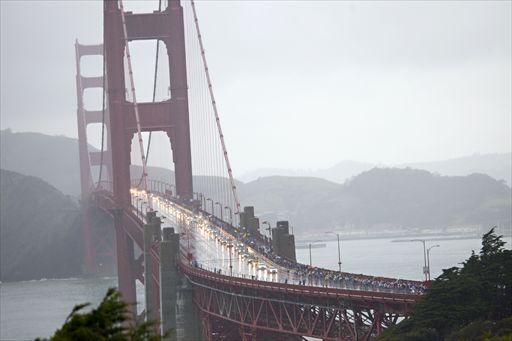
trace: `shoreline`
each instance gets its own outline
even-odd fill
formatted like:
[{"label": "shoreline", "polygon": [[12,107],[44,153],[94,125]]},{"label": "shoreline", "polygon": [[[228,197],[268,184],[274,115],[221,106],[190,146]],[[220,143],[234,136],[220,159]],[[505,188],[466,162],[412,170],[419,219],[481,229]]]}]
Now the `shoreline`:
[{"label": "shoreline", "polygon": [[[389,234],[367,235],[363,236],[359,235],[346,236],[340,235],[340,239],[344,241],[354,240],[381,239],[396,239],[391,242],[408,241],[407,238],[423,238],[426,240],[453,240],[476,239],[481,239],[482,235],[478,233],[471,233],[466,234],[462,233],[448,233],[444,234],[440,233],[429,233],[393,234]],[[337,241],[336,237],[331,236],[320,238],[320,235],[311,235],[306,237],[296,239],[296,244],[302,244],[314,241],[326,242]],[[504,234],[502,238],[512,238],[512,234]]]}]

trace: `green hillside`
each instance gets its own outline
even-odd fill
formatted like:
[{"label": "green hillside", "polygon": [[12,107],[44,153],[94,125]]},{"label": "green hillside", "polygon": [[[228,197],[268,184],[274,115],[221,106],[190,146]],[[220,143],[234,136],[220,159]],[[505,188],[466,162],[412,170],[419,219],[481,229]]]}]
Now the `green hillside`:
[{"label": "green hillside", "polygon": [[80,211],[76,202],[53,187],[40,179],[0,169],[0,281],[15,281],[32,279],[70,277],[81,274],[82,258],[82,243],[80,239]]},{"label": "green hillside", "polygon": [[353,228],[376,229],[384,227],[413,229],[418,228],[441,228],[454,225],[487,225],[499,222],[511,224],[511,189],[503,183],[483,174],[474,174],[467,176],[438,176],[423,170],[390,168],[374,168],[355,177],[343,185],[314,178],[284,177],[272,177],[262,178],[244,185],[240,191],[243,202],[254,204],[258,213],[265,219],[290,219],[298,233],[312,233],[325,230]]}]

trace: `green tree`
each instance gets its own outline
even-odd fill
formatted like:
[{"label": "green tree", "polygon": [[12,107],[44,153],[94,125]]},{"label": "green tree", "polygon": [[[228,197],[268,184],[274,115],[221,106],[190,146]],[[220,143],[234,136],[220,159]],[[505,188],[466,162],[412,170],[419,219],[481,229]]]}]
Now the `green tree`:
[{"label": "green tree", "polygon": [[442,274],[432,282],[426,293],[418,303],[411,317],[391,328],[381,336],[380,340],[444,340],[450,335],[455,335],[453,340],[461,340],[465,339],[456,336],[457,331],[467,329],[459,335],[467,335],[472,330],[480,328],[482,337],[474,340],[495,340],[491,337],[497,336],[497,340],[509,340],[512,334],[507,334],[508,327],[503,329],[505,334],[493,335],[496,328],[492,327],[500,321],[505,321],[500,326],[510,326],[510,321],[505,319],[512,317],[512,251],[504,248],[505,243],[500,236],[496,235],[494,228],[482,236],[482,249],[479,254],[472,252],[471,256],[459,267],[454,267],[443,270]]},{"label": "green tree", "polygon": [[[90,303],[80,304],[75,306],[67,318],[63,326],[59,329],[50,337],[49,341],[88,341],[92,340],[99,341],[107,340],[114,341],[158,341],[162,340],[162,336],[155,334],[156,326],[154,322],[150,322],[134,323],[130,320],[128,312],[128,304],[121,300],[120,294],[115,288],[110,288],[97,308],[87,312],[82,312],[84,308],[88,307]],[[42,341],[40,338],[35,341]]]}]

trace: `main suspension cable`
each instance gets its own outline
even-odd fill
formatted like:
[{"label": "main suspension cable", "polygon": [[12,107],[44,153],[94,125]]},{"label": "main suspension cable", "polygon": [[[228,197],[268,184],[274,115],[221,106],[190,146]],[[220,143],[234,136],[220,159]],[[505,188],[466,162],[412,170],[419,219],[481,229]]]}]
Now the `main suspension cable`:
[{"label": "main suspension cable", "polygon": [[[131,60],[126,24],[123,2],[123,0],[119,0],[121,16],[122,21],[125,44],[128,66],[132,97],[135,117],[136,122],[139,145],[142,163],[142,181],[143,189],[147,191],[147,161],[145,155],[144,144],[141,131],[140,119],[137,102],[135,88],[134,79]],[[152,200],[148,199],[148,206],[152,211]]]},{"label": "main suspension cable", "polygon": [[200,48],[203,65],[208,85],[209,94],[212,104],[216,122],[217,128],[219,135],[222,148],[231,186],[236,206],[236,210],[235,214],[238,214],[240,211],[240,204],[238,196],[237,191],[236,185],[234,180],[231,167],[221,126],[213,90],[212,83],[205,55],[205,52],[200,31],[195,4],[194,0],[191,0],[191,4],[193,13],[195,26]]}]

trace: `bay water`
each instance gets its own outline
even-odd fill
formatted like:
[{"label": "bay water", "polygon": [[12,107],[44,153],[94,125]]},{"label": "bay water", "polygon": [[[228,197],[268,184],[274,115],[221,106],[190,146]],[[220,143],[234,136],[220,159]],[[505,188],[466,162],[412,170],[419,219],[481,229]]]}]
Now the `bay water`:
[{"label": "bay water", "polygon": [[[92,307],[97,306],[109,287],[117,286],[117,278],[107,278],[67,279],[30,281],[0,284],[0,340],[32,340],[37,337],[48,337],[64,322],[74,305],[90,301]],[[410,238],[401,240],[393,239],[341,240],[342,271],[419,280],[423,280],[423,245],[419,242],[407,242]],[[455,239],[439,237],[430,238],[426,246],[440,245],[430,251],[431,278],[434,278],[440,274],[442,269],[457,266],[471,255],[471,249],[478,253],[481,246],[481,239],[476,238],[462,239]],[[311,257],[313,265],[338,270],[338,251],[337,240],[324,242],[326,246],[322,248],[312,248]],[[297,261],[309,264],[309,249],[297,249]],[[137,301],[143,302],[143,287],[137,286]],[[505,238],[507,248],[511,248],[511,237]]]}]

